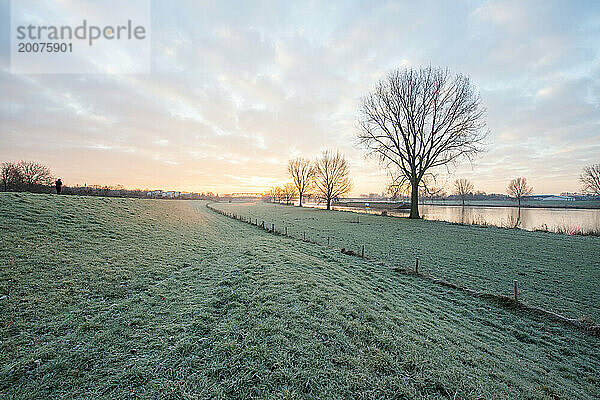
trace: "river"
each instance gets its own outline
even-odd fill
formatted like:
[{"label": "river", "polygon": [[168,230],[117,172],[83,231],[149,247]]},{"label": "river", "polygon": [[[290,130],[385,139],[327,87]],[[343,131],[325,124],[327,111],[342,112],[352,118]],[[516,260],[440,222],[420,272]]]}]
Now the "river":
[{"label": "river", "polygon": [[[555,232],[568,233],[600,231],[600,209],[529,208],[481,206],[433,205],[420,205],[419,208],[421,217],[430,220],[437,220],[465,224],[491,225],[502,227],[519,228],[529,230],[543,229]],[[376,210],[362,207],[346,207],[334,206],[333,209],[376,214],[381,214],[381,209]],[[409,210],[395,210],[387,210],[388,215],[402,217],[408,217]],[[324,206],[317,204],[307,204],[307,206],[322,208]]]}]

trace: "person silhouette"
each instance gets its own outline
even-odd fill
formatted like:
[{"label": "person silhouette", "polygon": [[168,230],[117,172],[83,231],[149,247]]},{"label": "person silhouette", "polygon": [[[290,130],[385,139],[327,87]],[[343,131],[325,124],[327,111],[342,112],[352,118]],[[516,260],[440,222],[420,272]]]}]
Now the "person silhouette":
[{"label": "person silhouette", "polygon": [[61,194],[62,184],[62,182],[60,178],[55,182],[56,188],[56,190],[57,194]]}]

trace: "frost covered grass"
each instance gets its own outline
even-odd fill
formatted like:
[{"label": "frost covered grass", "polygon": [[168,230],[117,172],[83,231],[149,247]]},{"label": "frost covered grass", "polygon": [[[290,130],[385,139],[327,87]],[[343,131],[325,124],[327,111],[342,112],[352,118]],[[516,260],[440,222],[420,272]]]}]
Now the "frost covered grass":
[{"label": "frost covered grass", "polygon": [[216,398],[309,399],[384,398],[587,399],[600,397],[600,361],[597,350],[600,339],[518,310],[509,310],[458,291],[436,285],[333,250],[274,235],[206,210],[203,202],[146,200],[22,194],[1,194],[0,203],[0,398],[17,399],[193,399]]},{"label": "frost covered grass", "polygon": [[366,256],[399,267],[412,268],[419,256],[420,271],[453,283],[476,290],[503,295],[512,296],[514,279],[518,281],[520,298],[523,302],[574,318],[590,320],[600,323],[600,240],[596,237],[583,237],[483,226],[467,226],[436,221],[414,220],[356,213],[284,206],[266,203],[217,203],[213,207],[271,223],[281,232],[287,227],[288,234],[300,238],[305,234],[311,240],[360,253],[364,244]]}]

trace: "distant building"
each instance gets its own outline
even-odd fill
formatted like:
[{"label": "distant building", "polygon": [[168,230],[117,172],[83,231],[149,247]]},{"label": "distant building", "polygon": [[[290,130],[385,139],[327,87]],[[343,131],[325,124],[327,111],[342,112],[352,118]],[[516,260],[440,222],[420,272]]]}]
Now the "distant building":
[{"label": "distant building", "polygon": [[249,192],[240,192],[236,193],[224,194],[223,197],[241,199],[259,199],[263,197],[263,193]]},{"label": "distant building", "polygon": [[169,191],[165,192],[162,192],[162,197],[165,198],[179,198],[181,193],[182,192],[176,191]]},{"label": "distant building", "polygon": [[533,199],[544,201],[573,201],[576,199],[575,198],[571,196],[557,195],[543,195],[539,196],[535,196],[535,198]]},{"label": "distant building", "polygon": [[158,197],[162,197],[162,190],[152,190],[154,191],[149,191],[147,192],[147,196],[153,198]]}]

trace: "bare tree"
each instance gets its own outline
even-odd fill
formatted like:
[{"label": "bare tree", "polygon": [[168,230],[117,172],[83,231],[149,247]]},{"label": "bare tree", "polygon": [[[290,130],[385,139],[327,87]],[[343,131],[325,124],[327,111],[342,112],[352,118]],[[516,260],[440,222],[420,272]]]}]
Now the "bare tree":
[{"label": "bare tree", "polygon": [[436,175],[432,174],[428,174],[423,177],[420,183],[420,188],[419,192],[421,196],[425,199],[426,198],[432,201],[434,197],[438,197],[443,190],[443,185],[439,184]]},{"label": "bare tree", "polygon": [[[423,198],[427,198],[431,200],[435,197],[440,196],[443,191],[443,186],[438,184],[436,175],[432,174],[425,175],[419,184],[419,196]],[[397,175],[396,176],[390,175],[390,182],[386,187],[387,193],[395,200],[401,197],[409,197],[411,192],[411,184],[401,176]]]},{"label": "bare tree", "polygon": [[37,163],[32,161],[23,161],[23,160],[18,163],[18,166],[22,174],[23,178],[24,184],[31,188],[35,186],[42,185],[48,186],[52,184],[53,177],[51,172],[49,168],[42,164]]},{"label": "bare tree", "polygon": [[346,194],[352,189],[352,183],[349,177],[349,171],[348,164],[342,154],[338,151],[334,153],[326,149],[322,154],[315,162],[315,169],[314,184],[316,193],[319,198],[326,201],[327,210],[330,210],[332,200],[337,199]]},{"label": "bare tree", "polygon": [[600,164],[596,164],[585,167],[580,177],[580,180],[582,184],[582,190],[586,193],[594,195],[600,195]]},{"label": "bare tree", "polygon": [[292,183],[286,183],[282,189],[282,197],[286,204],[288,205],[292,203],[297,194],[297,190],[295,185]]},{"label": "bare tree", "polygon": [[518,206],[520,207],[522,198],[529,195],[533,192],[533,187],[528,186],[526,178],[519,177],[521,178],[516,178],[511,180],[507,188],[507,193],[512,197],[516,198],[518,201]]},{"label": "bare tree", "polygon": [[297,190],[299,198],[299,206],[302,207],[302,201],[305,194],[307,194],[312,182],[314,174],[314,169],[310,160],[309,160],[300,157],[288,162],[288,172]]},{"label": "bare tree", "polygon": [[396,200],[402,197],[404,197],[410,188],[410,185],[407,185],[407,182],[401,179],[397,176],[391,176],[389,182],[386,187],[386,192],[391,196],[392,200]]},{"label": "bare tree", "polygon": [[268,193],[272,199],[273,202],[281,202],[283,195],[283,188],[282,188],[278,186],[270,189],[270,191]]},{"label": "bare tree", "polygon": [[9,162],[3,162],[1,167],[0,174],[2,182],[3,191],[12,190],[19,190],[23,183],[23,176],[20,168],[17,163]]},{"label": "bare tree", "polygon": [[462,200],[462,204],[464,207],[466,197],[473,192],[474,187],[472,183],[469,180],[465,179],[457,179],[454,183],[455,191],[456,195]]},{"label": "bare tree", "polygon": [[393,71],[377,83],[373,91],[362,100],[359,121],[360,126],[359,141],[369,154],[378,158],[384,167],[411,185],[411,207],[410,218],[419,218],[418,201],[420,184],[423,178],[437,167],[447,166],[463,157],[471,160],[473,156],[482,150],[482,145],[489,132],[485,129],[485,109],[482,107],[480,97],[468,78],[459,74],[452,77],[447,69],[429,67],[417,69],[401,69]]}]

